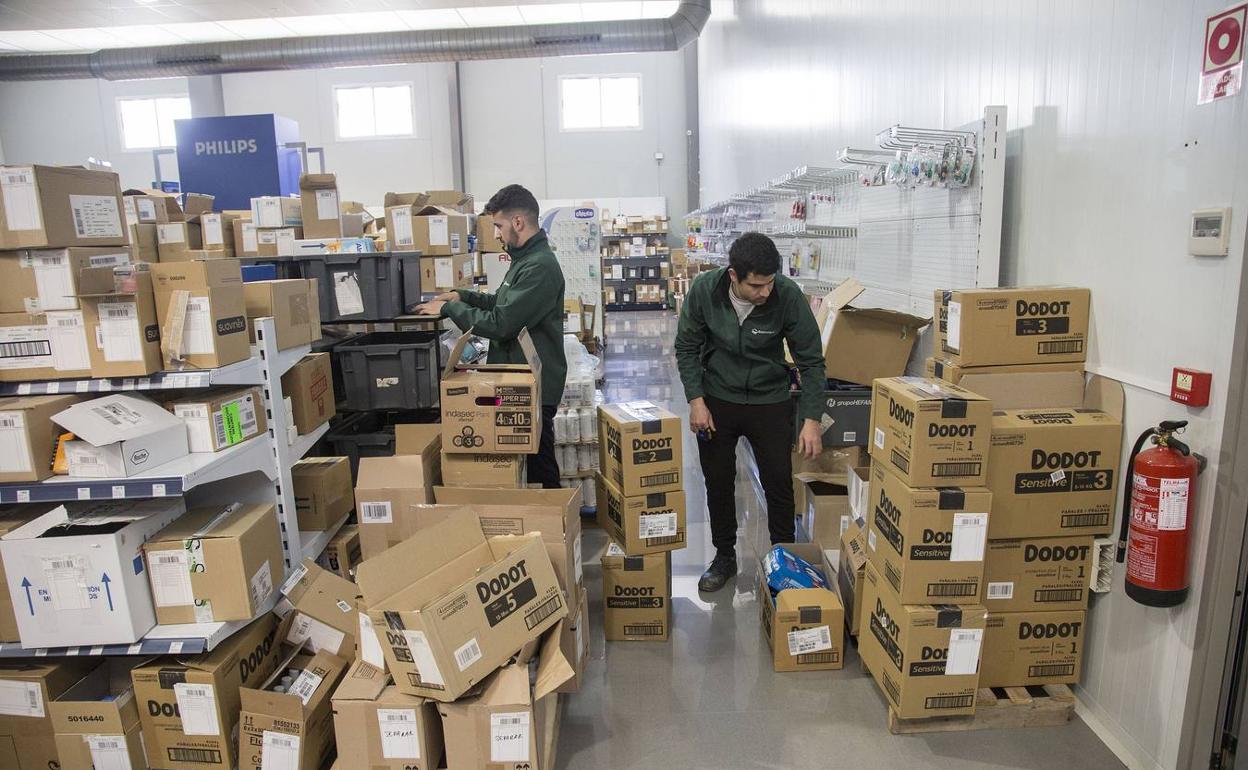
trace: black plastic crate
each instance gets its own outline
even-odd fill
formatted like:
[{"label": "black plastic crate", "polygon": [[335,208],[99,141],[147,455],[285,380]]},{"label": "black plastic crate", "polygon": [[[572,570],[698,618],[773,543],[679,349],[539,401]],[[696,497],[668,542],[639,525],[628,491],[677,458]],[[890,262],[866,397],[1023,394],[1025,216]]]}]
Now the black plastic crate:
[{"label": "black plastic crate", "polygon": [[422,301],[419,252],[395,253],[379,252],[312,255],[295,257],[302,278],[317,278],[321,320],[325,322],[348,321],[389,321],[414,309]]},{"label": "black plastic crate", "polygon": [[329,445],[332,456],[344,456],[350,459],[353,479],[357,478],[360,457],[393,457],[395,450],[395,424],[427,424],[437,422],[439,416],[436,411],[412,412],[361,412],[348,415],[338,422],[326,435],[324,439]]},{"label": "black plastic crate", "polygon": [[345,408],[352,410],[404,409],[431,409],[440,406],[439,381],[444,354],[440,343],[441,333],[434,331],[405,331],[401,332],[376,332],[365,334],[337,345],[334,352],[343,379]]}]

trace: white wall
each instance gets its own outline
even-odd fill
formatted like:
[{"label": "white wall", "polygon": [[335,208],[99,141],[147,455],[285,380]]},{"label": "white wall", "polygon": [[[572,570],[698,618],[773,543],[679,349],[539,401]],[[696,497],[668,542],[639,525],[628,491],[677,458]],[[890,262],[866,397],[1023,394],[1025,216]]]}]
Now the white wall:
[{"label": "white wall", "polygon": [[[988,103],[1008,105],[1007,182],[1002,274],[1010,284],[1066,283],[1092,287],[1094,312],[1089,368],[1126,382],[1129,439],[1165,416],[1192,420],[1185,439],[1212,459],[1197,494],[1192,595],[1184,606],[1169,610],[1143,608],[1122,595],[1122,568],[1117,568],[1114,593],[1093,600],[1089,645],[1080,693],[1090,721],[1138,768],[1186,767],[1191,756],[1208,758],[1211,747],[1184,740],[1184,722],[1194,718],[1185,706],[1198,636],[1197,621],[1226,399],[1248,211],[1245,96],[1202,108],[1195,104],[1205,16],[1224,8],[1222,0],[1010,3],[981,0],[936,4],[915,0],[869,3],[846,0],[762,0],[749,4],[718,0],[699,44],[702,200],[718,200],[803,164],[833,164],[840,146],[871,147],[876,132],[894,123],[951,128],[977,117]],[[1187,257],[1185,231],[1192,208],[1233,205],[1232,252],[1224,260]],[[1174,364],[1214,371],[1214,405],[1186,413],[1162,395]]]}]

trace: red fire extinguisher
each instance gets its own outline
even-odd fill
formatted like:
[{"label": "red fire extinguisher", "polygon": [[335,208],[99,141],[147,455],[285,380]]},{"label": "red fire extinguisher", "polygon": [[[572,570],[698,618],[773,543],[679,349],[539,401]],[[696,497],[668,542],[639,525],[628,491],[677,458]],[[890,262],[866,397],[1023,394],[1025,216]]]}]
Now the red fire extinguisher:
[{"label": "red fire extinguisher", "polygon": [[[1149,428],[1136,441],[1129,462],[1132,485],[1124,497],[1121,528],[1117,551],[1117,562],[1127,564],[1125,593],[1141,604],[1158,607],[1168,607],[1180,604],[1186,599],[1189,587],[1187,569],[1190,525],[1195,498],[1196,482],[1203,465],[1198,455],[1194,456],[1188,446],[1173,436],[1187,425],[1187,421],[1164,421],[1155,428]],[[1150,438],[1155,446],[1141,453],[1142,447]]]}]

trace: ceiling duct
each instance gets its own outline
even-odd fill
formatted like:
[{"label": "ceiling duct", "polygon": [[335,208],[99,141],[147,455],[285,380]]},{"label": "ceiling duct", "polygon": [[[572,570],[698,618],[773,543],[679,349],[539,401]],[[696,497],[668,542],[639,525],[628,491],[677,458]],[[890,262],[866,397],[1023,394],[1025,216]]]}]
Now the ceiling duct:
[{"label": "ceiling duct", "polygon": [[0,80],[99,79],[122,80],[211,75],[246,72],[451,61],[623,53],[679,50],[698,37],[710,13],[710,0],[683,0],[673,15],[665,19],[628,20],[460,29],[443,29],[203,43],[101,50],[93,53],[0,55]]}]

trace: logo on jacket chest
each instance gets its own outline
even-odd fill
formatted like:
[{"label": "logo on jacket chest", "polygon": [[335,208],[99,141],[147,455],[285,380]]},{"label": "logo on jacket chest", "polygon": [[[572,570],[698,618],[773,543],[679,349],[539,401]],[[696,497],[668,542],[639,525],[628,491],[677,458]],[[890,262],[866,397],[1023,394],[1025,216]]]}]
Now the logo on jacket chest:
[{"label": "logo on jacket chest", "polygon": [[773,335],[777,332],[774,330],[763,329],[757,328],[753,328],[750,333],[755,336],[762,335]]}]

